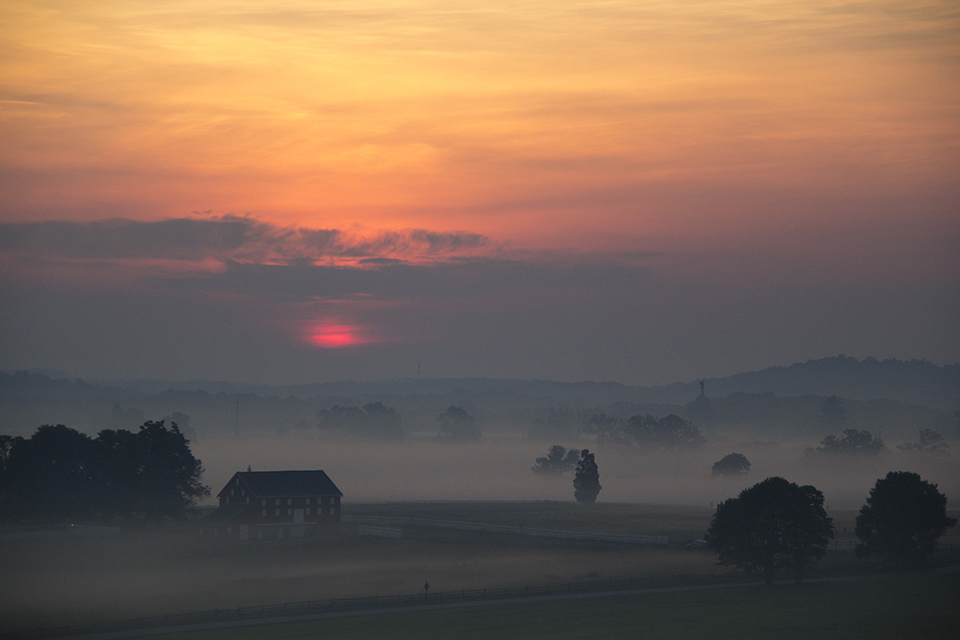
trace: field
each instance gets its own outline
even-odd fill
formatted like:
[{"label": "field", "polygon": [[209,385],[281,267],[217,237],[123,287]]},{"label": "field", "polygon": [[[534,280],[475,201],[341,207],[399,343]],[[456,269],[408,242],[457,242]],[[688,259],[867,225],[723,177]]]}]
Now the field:
[{"label": "field", "polygon": [[925,639],[954,639],[960,620],[960,610],[956,606],[960,593],[960,576],[954,575],[885,577],[854,582],[840,581],[768,588],[748,587],[514,604],[488,605],[457,609],[398,613],[162,636],[171,640],[242,640],[267,637],[283,640],[315,638],[417,640],[436,638],[526,640],[670,638],[707,638],[711,640],[757,638],[842,640]]},{"label": "field", "polygon": [[[669,547],[612,547],[570,546],[511,540],[495,536],[479,541],[435,540],[406,537],[400,540],[360,537],[346,524],[343,536],[323,543],[215,545],[188,532],[129,530],[110,536],[45,538],[5,536],[0,545],[0,620],[4,629],[12,631],[100,622],[128,618],[344,597],[416,593],[429,580],[432,592],[468,589],[564,584],[569,582],[632,578],[722,574],[731,570],[717,565],[711,551],[685,549],[682,541],[701,538],[713,511],[709,508],[619,504],[598,504],[588,508],[565,502],[496,503],[492,502],[430,502],[422,503],[344,504],[345,515],[400,515],[430,519],[463,520],[551,529],[669,536]],[[850,553],[835,553],[824,559],[815,575],[832,575],[869,571],[873,566],[854,560]],[[849,538],[854,512],[835,512],[839,539]],[[600,605],[576,601],[568,606],[575,608]]]}]

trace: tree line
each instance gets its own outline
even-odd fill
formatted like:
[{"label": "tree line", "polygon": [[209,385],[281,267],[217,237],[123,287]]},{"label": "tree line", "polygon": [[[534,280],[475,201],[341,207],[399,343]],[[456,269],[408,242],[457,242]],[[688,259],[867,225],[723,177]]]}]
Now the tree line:
[{"label": "tree line", "polygon": [[[805,569],[823,556],[834,535],[834,527],[824,508],[824,494],[811,485],[799,486],[780,477],[771,477],[741,492],[739,496],[718,504],[705,537],[707,546],[718,553],[720,564],[731,565],[762,574],[766,583],[772,583],[776,569],[790,568],[798,584]],[[944,530],[955,525],[958,520],[946,516],[947,498],[932,484],[909,472],[890,472],[876,483],[856,520],[857,555],[861,557],[876,555],[900,562],[924,562],[933,551]],[[545,457],[537,458],[533,473],[559,475],[574,468],[574,498],[581,504],[594,504],[601,489],[599,468],[594,455],[587,450],[567,449],[555,444]],[[713,466],[714,474],[742,474],[749,470],[749,461],[740,454],[730,454]]]},{"label": "tree line", "polygon": [[185,511],[198,498],[209,495],[209,488],[202,484],[203,463],[192,455],[187,439],[174,421],[168,427],[161,421],[145,421],[136,432],[109,429],[101,431],[93,438],[63,425],[43,425],[29,438],[0,436],[0,517],[7,521],[65,522],[94,519],[107,520],[137,518],[154,519],[183,517]]},{"label": "tree line", "polygon": [[[775,570],[785,568],[791,570],[796,581],[800,582],[804,569],[823,556],[834,535],[834,527],[823,507],[824,495],[812,485],[799,486],[780,477],[771,477],[743,491],[738,496],[718,504],[705,538],[708,546],[718,553],[720,564],[731,565],[764,575],[765,583],[772,584]],[[891,472],[876,482],[856,519],[855,533],[860,542],[855,550],[859,558],[878,556],[897,563],[923,563],[935,549],[937,540],[946,529],[956,525],[957,520],[946,516],[947,497],[939,492],[936,485],[922,480],[918,474],[907,472]]]}]

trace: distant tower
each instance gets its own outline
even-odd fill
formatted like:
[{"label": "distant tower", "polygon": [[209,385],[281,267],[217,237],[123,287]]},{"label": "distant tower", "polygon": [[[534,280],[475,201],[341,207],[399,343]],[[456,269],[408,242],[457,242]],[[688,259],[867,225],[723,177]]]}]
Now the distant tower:
[{"label": "distant tower", "polygon": [[701,391],[701,396],[705,396],[705,392],[704,389],[705,385],[705,381],[703,380],[702,379],[699,383]]}]

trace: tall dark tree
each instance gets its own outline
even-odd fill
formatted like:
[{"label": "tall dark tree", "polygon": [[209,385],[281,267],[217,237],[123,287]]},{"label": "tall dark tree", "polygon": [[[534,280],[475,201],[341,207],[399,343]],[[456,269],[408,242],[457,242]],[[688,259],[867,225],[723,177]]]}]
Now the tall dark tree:
[{"label": "tall dark tree", "polygon": [[209,494],[209,489],[200,482],[203,471],[201,461],[195,458],[189,448],[189,442],[181,433],[176,422],[166,429],[162,420],[158,422],[147,421],[139,430],[136,443],[139,462],[140,511],[149,517],[179,517],[195,499]]},{"label": "tall dark tree", "polygon": [[824,495],[813,486],[799,486],[779,477],[771,477],[741,492],[739,496],[719,503],[705,538],[709,547],[719,553],[719,563],[762,573],[767,584],[772,584],[776,569],[781,568],[792,568],[796,582],[800,582],[804,568],[824,555],[829,542],[833,537],[833,526],[823,507]]},{"label": "tall dark tree", "polygon": [[575,491],[575,498],[579,503],[586,504],[590,504],[595,502],[599,493],[602,488],[599,481],[599,471],[596,463],[594,454],[590,453],[586,448],[581,451],[581,457],[576,467],[576,471],[573,483]]},{"label": "tall dark tree", "polygon": [[140,505],[141,482],[140,477],[141,463],[138,438],[136,434],[126,430],[114,430],[108,429],[100,432],[95,441],[98,446],[93,467],[93,472],[98,488],[98,500],[102,514],[108,517],[125,517],[138,513]]},{"label": "tall dark tree", "polygon": [[893,560],[919,563],[925,561],[934,550],[938,539],[946,529],[955,525],[958,520],[946,516],[947,497],[938,491],[937,485],[922,480],[918,474],[909,472],[890,472],[876,483],[856,520],[856,534],[861,542],[857,548],[857,554],[862,557],[877,555]]}]

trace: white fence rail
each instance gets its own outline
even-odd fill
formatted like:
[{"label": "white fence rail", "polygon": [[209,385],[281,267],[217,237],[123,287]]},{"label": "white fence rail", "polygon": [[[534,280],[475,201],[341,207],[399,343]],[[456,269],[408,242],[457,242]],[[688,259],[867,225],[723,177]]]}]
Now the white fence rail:
[{"label": "white fence rail", "polygon": [[443,528],[470,531],[478,531],[563,539],[585,541],[610,542],[639,544],[668,545],[668,539],[664,536],[627,535],[550,530],[507,525],[499,525],[454,521],[396,517],[360,516],[343,515],[340,521],[378,525],[401,525]]}]

